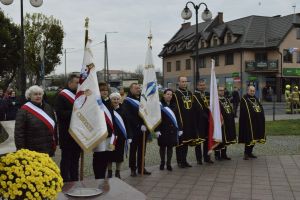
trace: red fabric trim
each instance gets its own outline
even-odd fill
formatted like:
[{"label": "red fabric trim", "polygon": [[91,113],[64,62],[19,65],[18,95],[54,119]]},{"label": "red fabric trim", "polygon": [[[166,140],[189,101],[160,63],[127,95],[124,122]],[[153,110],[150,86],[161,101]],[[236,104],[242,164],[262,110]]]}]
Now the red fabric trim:
[{"label": "red fabric trim", "polygon": [[70,96],[65,93],[61,91],[59,94],[63,96],[72,104],[73,104],[75,100],[70,97]]}]

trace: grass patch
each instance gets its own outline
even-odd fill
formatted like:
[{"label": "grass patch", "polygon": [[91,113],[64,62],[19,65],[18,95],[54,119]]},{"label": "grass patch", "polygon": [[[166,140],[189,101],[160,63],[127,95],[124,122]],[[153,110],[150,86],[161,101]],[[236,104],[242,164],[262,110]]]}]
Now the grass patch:
[{"label": "grass patch", "polygon": [[294,120],[285,120],[271,121],[267,121],[266,124],[266,134],[269,135],[275,135],[273,136],[280,135],[299,135],[300,137],[300,119],[296,119]]},{"label": "grass patch", "polygon": [[[278,136],[291,135],[300,136],[300,119],[297,119],[293,120],[282,120],[270,121],[266,121],[266,123],[265,130],[267,135],[272,136]],[[238,122],[237,124],[236,122],[236,127],[237,133],[238,135],[239,126]]]}]

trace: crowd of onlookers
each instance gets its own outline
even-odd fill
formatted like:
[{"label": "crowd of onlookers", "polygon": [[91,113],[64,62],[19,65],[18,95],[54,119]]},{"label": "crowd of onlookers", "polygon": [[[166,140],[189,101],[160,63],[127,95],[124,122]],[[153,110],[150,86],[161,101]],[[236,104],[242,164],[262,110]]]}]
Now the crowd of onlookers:
[{"label": "crowd of onlookers", "polygon": [[21,104],[20,100],[16,97],[16,92],[12,89],[7,89],[5,93],[3,89],[0,89],[0,121],[11,120],[15,120],[17,111],[20,108]]}]

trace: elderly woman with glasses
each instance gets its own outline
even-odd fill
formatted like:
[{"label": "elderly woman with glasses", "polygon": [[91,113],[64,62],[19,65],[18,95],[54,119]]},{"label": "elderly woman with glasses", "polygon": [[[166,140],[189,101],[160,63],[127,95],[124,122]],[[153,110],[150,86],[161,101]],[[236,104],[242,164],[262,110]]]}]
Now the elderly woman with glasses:
[{"label": "elderly woman with glasses", "polygon": [[56,145],[57,138],[56,123],[55,115],[53,109],[48,104],[43,101],[44,92],[42,88],[36,85],[34,85],[27,89],[25,96],[28,102],[23,105],[19,110],[16,117],[14,138],[15,136],[15,143],[17,150],[22,149],[28,149],[30,150],[48,154],[50,156],[54,156]]}]

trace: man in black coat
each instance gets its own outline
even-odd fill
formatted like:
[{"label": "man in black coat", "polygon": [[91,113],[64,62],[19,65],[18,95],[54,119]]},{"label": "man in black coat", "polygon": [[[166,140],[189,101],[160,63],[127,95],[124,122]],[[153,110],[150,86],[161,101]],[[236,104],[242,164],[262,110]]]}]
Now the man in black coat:
[{"label": "man in black coat", "polygon": [[59,133],[59,143],[61,150],[61,159],[60,166],[62,177],[64,180],[64,182],[74,181],[78,181],[79,175],[79,161],[81,150],[80,146],[76,142],[71,136],[68,130],[70,125],[71,118],[77,87],[78,87],[79,79],[76,75],[69,75],[67,82],[67,87],[60,92],[57,97],[56,102],[55,108],[57,116],[58,121]]},{"label": "man in black coat", "polygon": [[182,126],[183,131],[179,134],[179,145],[181,146],[176,147],[176,155],[178,166],[181,168],[192,167],[187,161],[188,145],[189,145],[195,142],[196,135],[197,135],[194,122],[193,115],[192,93],[187,88],[187,77],[183,76],[179,76],[178,79],[178,88],[174,93],[174,99],[173,97],[170,104],[174,104],[179,114],[180,122]]},{"label": "man in black coat", "polygon": [[[130,87],[130,91],[127,96],[123,103],[122,107],[124,111],[124,113],[128,119],[128,127],[127,133],[130,134],[130,138],[132,138],[132,141],[130,145],[129,160],[129,166],[131,170],[131,176],[135,177],[136,175],[137,177],[136,170],[137,169],[138,169],[138,173],[141,173],[142,169],[142,156],[143,136],[143,132],[146,132],[146,138],[149,133],[146,128],[141,117],[139,115],[139,106],[140,96],[141,90],[140,92],[140,87],[137,83],[133,83]],[[144,175],[149,175],[152,174],[145,169],[144,169]],[[146,146],[145,147],[145,154],[146,152]],[[145,140],[145,145],[146,145],[146,141]],[[137,160],[136,162],[136,158],[137,156]]]},{"label": "man in black coat", "polygon": [[4,97],[3,89],[0,89],[0,121],[4,121],[5,119],[5,114],[7,111],[7,105],[5,100]]}]

